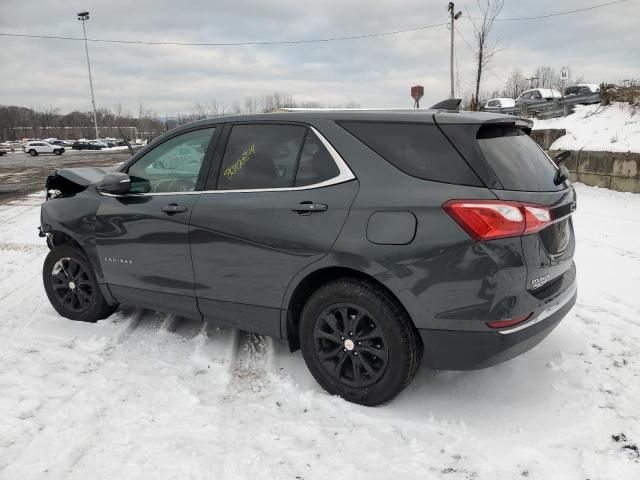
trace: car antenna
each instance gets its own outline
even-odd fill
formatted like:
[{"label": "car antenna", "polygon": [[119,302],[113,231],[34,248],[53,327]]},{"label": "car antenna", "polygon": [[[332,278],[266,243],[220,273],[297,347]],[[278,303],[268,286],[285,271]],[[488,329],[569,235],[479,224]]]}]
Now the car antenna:
[{"label": "car antenna", "polygon": [[460,105],[463,99],[450,98],[452,99],[447,99],[437,103],[430,107],[430,109],[453,110],[459,110]]}]

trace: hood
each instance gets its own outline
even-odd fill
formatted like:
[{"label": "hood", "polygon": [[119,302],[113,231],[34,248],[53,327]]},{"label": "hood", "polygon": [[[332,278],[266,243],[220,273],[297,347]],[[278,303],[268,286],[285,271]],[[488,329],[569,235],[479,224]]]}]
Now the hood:
[{"label": "hood", "polygon": [[46,182],[47,198],[72,195],[85,189],[90,185],[98,183],[109,173],[115,172],[117,167],[81,167],[79,168],[67,168],[54,171],[48,176]]}]

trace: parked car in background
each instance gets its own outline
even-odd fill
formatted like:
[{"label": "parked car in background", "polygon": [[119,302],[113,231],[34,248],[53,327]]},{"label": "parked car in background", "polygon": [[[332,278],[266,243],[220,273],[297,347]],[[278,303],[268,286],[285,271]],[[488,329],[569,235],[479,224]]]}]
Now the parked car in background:
[{"label": "parked car in background", "polygon": [[557,90],[553,89],[541,88],[536,88],[534,89],[526,90],[515,100],[515,104],[517,105],[528,104],[526,105],[552,100],[555,98],[561,98],[562,94]]},{"label": "parked car in background", "polygon": [[600,91],[600,87],[596,84],[578,84],[574,85],[565,87],[565,96],[576,95],[587,95],[601,92]]},{"label": "parked car in background", "polygon": [[6,151],[13,151],[22,149],[23,144],[21,142],[13,141],[8,141],[0,144],[0,148],[5,150]]},{"label": "parked car in background", "polygon": [[55,145],[64,147],[65,146],[65,142],[61,140],[55,139],[51,140],[46,141],[52,145]]},{"label": "parked car in background", "polygon": [[493,98],[487,101],[483,108],[484,111],[495,112],[500,112],[504,108],[510,108],[515,106],[515,100],[510,98],[502,97],[497,98]]},{"label": "parked car in background", "polygon": [[599,85],[595,84],[575,84],[577,85],[567,86],[564,91],[565,98],[569,98],[584,97],[584,99],[580,99],[579,102],[581,104],[589,104],[598,103],[600,100],[600,94],[599,96],[600,89]]},{"label": "parked car in background", "polygon": [[[572,217],[577,201],[565,167],[556,167],[528,135],[532,125],[528,120],[500,114],[434,110],[406,111],[305,111],[210,119],[179,127],[152,141],[117,169],[86,168],[57,170],[46,179],[47,201],[42,205],[40,230],[51,250],[44,263],[43,283],[51,304],[65,318],[93,322],[111,315],[119,304],[136,305],[279,338],[289,343],[291,351],[299,349],[312,374],[328,392],[365,405],[384,404],[409,385],[421,364],[437,369],[465,370],[487,367],[519,355],[536,345],[558,325],[577,299]],[[527,376],[527,361],[511,366]]]},{"label": "parked car in background", "polygon": [[100,150],[107,147],[104,143],[97,141],[79,140],[74,142],[71,149],[78,150]]},{"label": "parked car in background", "polygon": [[65,150],[63,146],[53,145],[44,141],[34,141],[26,143],[23,147],[23,151],[31,156],[35,156],[41,154],[50,154],[61,155]]},{"label": "parked car in background", "polygon": [[111,148],[117,146],[115,139],[109,138],[105,138],[103,139],[99,139],[97,140],[105,145],[105,148]]}]

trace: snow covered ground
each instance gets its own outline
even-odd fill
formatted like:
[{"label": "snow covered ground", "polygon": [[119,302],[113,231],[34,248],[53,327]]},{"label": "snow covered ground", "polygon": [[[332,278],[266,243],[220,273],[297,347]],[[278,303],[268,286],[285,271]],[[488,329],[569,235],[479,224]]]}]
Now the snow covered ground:
[{"label": "snow covered ground", "polygon": [[577,185],[579,197],[575,221],[578,244],[579,300],[572,312],[542,344],[518,358],[490,369],[472,372],[435,372],[422,369],[413,385],[390,405],[374,408],[356,406],[325,394],[310,376],[299,352],[290,355],[285,346],[265,338],[231,330],[220,330],[151,311],[128,308],[97,324],[76,323],[60,318],[49,305],[41,284],[41,263],[48,250],[36,234],[41,196],[34,196],[0,207],[0,480],[61,479],[228,479],[249,478],[326,479],[330,478],[369,479],[605,479],[625,480],[640,479],[640,196]]},{"label": "snow covered ground", "polygon": [[606,107],[598,105],[577,105],[574,113],[568,116],[545,120],[534,120],[534,129],[564,128],[568,133],[552,144],[551,149],[563,150],[582,150],[620,152],[640,152],[640,109],[633,109],[629,104],[621,103],[614,103]]}]

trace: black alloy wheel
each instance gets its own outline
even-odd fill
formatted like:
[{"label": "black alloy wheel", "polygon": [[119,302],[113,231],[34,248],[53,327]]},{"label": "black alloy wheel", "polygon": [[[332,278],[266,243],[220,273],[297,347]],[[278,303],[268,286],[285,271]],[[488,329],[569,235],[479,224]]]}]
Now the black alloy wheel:
[{"label": "black alloy wheel", "polygon": [[29,149],[29,154],[32,156],[36,156],[38,154],[36,150],[32,149],[30,151]]},{"label": "black alloy wheel", "polygon": [[72,258],[66,257],[60,259],[55,263],[51,273],[51,279],[53,290],[62,306],[73,312],[80,313],[89,309],[94,291],[88,273],[80,263]]},{"label": "black alloy wheel", "polygon": [[43,268],[43,280],[46,293],[53,307],[60,315],[73,320],[92,322],[109,317],[117,308],[117,304],[107,302],[100,288],[91,264],[83,251],[72,245],[66,244],[54,245],[51,236],[46,240],[51,249],[45,260]]},{"label": "black alloy wheel", "polygon": [[371,314],[362,307],[351,303],[333,305],[323,311],[318,319],[314,333],[314,342],[316,353],[322,366],[327,373],[337,378],[343,384],[358,388],[369,386],[378,381],[385,371],[388,360],[387,341],[384,334]]},{"label": "black alloy wheel", "polygon": [[303,357],[312,375],[326,391],[352,402],[368,406],[380,405],[389,401],[397,395],[411,382],[419,368],[422,356],[422,344],[420,336],[407,313],[393,296],[380,285],[357,278],[346,277],[333,280],[323,285],[310,295],[302,309],[298,334]]}]

